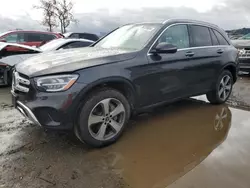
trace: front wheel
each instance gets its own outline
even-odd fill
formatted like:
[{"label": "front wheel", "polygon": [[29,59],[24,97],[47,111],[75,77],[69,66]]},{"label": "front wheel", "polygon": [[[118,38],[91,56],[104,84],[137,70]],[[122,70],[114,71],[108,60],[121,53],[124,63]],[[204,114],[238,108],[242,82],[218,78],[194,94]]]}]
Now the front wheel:
[{"label": "front wheel", "polygon": [[117,90],[111,89],[105,88],[107,89],[102,89],[91,94],[85,101],[79,114],[78,120],[78,124],[75,129],[76,136],[83,142],[93,147],[101,147],[109,145],[115,142],[121,135],[129,118],[130,114],[130,106],[128,101],[124,95]]},{"label": "front wheel", "polygon": [[224,70],[218,79],[214,90],[213,90],[208,93],[207,94],[207,98],[210,103],[215,104],[221,104],[226,102],[230,96],[231,92],[232,92],[233,82],[233,77],[230,71],[226,70]]}]

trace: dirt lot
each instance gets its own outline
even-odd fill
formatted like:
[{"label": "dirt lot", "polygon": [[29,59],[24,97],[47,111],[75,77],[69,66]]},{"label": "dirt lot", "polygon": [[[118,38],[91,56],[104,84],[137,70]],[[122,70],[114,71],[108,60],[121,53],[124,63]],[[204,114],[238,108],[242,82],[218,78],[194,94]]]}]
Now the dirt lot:
[{"label": "dirt lot", "polygon": [[154,112],[141,115],[131,120],[124,136],[115,144],[109,147],[101,149],[90,149],[76,139],[71,133],[59,132],[48,132],[24,119],[16,110],[11,107],[8,88],[0,88],[0,187],[9,188],[17,188],[22,187],[29,188],[44,187],[67,188],[117,188],[121,187],[144,188],[164,188],[168,186],[172,188],[187,187],[194,188],[207,187],[211,188],[222,187],[232,188],[239,187],[246,188],[250,187],[250,143],[250,112],[233,108],[250,109],[250,81],[249,77],[243,77],[236,84],[229,102],[230,105],[214,106],[206,103],[204,96],[189,100],[182,101],[162,108],[157,108]]}]

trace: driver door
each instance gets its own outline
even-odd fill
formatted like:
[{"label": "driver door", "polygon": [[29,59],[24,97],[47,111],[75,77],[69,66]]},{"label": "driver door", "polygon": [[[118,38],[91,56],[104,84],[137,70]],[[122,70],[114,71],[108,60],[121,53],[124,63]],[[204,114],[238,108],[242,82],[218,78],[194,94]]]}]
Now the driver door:
[{"label": "driver door", "polygon": [[180,24],[178,25],[174,25],[165,30],[156,42],[152,48],[152,51],[159,43],[163,43],[162,42],[171,44],[177,47],[177,53],[162,53],[156,54],[150,53],[148,57],[149,62],[152,69],[152,73],[151,78],[154,84],[154,94],[158,101],[158,102],[165,101],[170,101],[184,97],[189,95],[190,91],[188,90],[189,86],[196,78],[196,71],[193,62],[195,55],[190,47],[190,39],[188,30],[188,26],[184,24]]}]

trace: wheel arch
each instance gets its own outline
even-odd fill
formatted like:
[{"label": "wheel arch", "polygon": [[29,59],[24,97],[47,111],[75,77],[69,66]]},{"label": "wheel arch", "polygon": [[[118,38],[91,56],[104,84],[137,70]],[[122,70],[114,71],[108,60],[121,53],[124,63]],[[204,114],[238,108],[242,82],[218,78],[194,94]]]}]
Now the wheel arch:
[{"label": "wheel arch", "polygon": [[90,84],[80,92],[79,97],[78,95],[79,101],[84,102],[84,99],[90,94],[101,88],[105,88],[104,87],[113,89],[117,90],[123,94],[128,100],[132,110],[135,108],[135,103],[137,96],[135,87],[130,80],[127,79],[119,76],[115,76],[113,77],[103,78],[96,81]]},{"label": "wheel arch", "polygon": [[231,72],[233,77],[234,83],[236,82],[237,78],[237,65],[236,67],[235,63],[230,62],[228,63],[223,67],[221,72],[225,70],[227,70]]}]

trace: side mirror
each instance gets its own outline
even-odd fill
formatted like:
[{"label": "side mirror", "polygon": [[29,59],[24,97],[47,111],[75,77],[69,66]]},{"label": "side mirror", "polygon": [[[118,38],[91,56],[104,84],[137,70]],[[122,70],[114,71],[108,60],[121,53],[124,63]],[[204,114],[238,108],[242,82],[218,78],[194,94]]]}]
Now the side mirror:
[{"label": "side mirror", "polygon": [[165,43],[159,43],[155,48],[154,52],[157,53],[176,53],[177,51],[177,47],[171,44],[167,43],[163,42]]},{"label": "side mirror", "polygon": [[6,40],[2,39],[0,39],[0,42],[8,42]]}]

